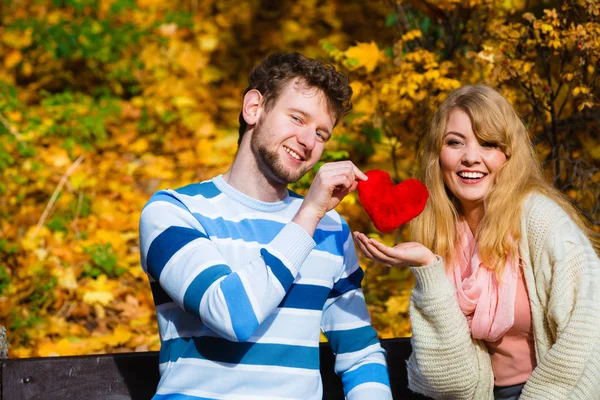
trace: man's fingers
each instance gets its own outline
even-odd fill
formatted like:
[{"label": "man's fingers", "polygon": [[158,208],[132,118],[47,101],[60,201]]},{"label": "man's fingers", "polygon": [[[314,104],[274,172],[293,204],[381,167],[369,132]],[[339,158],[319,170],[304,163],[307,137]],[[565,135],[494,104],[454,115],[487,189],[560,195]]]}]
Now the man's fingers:
[{"label": "man's fingers", "polygon": [[352,163],[354,174],[357,179],[362,180],[364,181],[368,179],[367,175],[365,174],[353,164]]},{"label": "man's fingers", "polygon": [[358,186],[358,182],[356,181],[354,181],[350,187],[349,189],[348,187],[348,193],[352,192],[356,190]]},{"label": "man's fingers", "polygon": [[346,189],[352,186],[353,182],[353,181],[349,179],[346,175],[336,175],[329,178],[324,183],[327,187],[336,189],[340,190],[342,189]]},{"label": "man's fingers", "polygon": [[368,178],[357,166],[350,161],[342,161],[338,162],[334,162],[325,164],[321,167],[320,172],[337,171],[340,173],[344,173],[351,177],[351,180],[367,180]]}]

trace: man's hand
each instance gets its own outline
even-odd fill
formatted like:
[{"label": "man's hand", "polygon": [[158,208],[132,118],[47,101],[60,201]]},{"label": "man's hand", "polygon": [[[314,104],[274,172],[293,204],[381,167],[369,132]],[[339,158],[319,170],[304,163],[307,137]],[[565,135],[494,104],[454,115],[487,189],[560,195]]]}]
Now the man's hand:
[{"label": "man's hand", "polygon": [[362,172],[350,161],[341,161],[324,164],[319,170],[300,208],[293,221],[303,227],[308,233],[312,235],[318,223],[325,215],[329,211],[336,207],[347,194],[357,189],[358,180],[366,180],[367,176]]},{"label": "man's hand", "polygon": [[391,247],[385,245],[372,238],[368,238],[364,233],[354,232],[354,238],[357,245],[363,254],[370,259],[389,266],[422,266],[431,264],[437,259],[432,251],[420,243],[412,242],[401,243]]}]

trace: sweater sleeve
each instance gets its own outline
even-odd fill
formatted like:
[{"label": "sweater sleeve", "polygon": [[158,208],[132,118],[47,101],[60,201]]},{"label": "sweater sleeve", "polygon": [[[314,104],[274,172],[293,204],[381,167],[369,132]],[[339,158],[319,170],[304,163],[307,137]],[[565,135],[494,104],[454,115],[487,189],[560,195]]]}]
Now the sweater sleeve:
[{"label": "sweater sleeve", "polygon": [[291,222],[284,226],[271,242],[261,248],[259,256],[233,271],[199,222],[179,200],[167,191],[160,191],[155,194],[143,210],[140,219],[140,239],[142,266],[149,275],[155,299],[172,300],[187,312],[200,318],[206,326],[228,340],[244,342],[248,340],[257,328],[279,304],[291,286],[303,262],[315,245],[314,241],[300,226]]},{"label": "sweater sleeve", "polygon": [[537,269],[536,278],[539,293],[541,287],[539,282],[544,282],[543,295],[547,303],[546,317],[552,342],[550,349],[538,359],[538,364],[524,388],[521,399],[600,399],[600,261],[589,241],[576,225],[557,205],[553,210],[546,209],[534,210],[527,223],[533,228],[528,231],[535,233],[529,242],[538,243],[532,256]]},{"label": "sweater sleeve", "polygon": [[410,315],[412,330],[411,346],[413,351],[407,363],[409,385],[410,389],[436,399],[492,399],[493,377],[489,356],[483,344],[479,341],[472,339],[466,319],[459,307],[452,284],[445,274],[443,261],[439,255],[432,265],[411,268],[416,278],[416,284],[412,292],[410,303]]},{"label": "sweater sleeve", "polygon": [[383,400],[392,399],[389,379],[385,355],[385,351],[377,338],[377,333],[371,325],[370,318],[361,287],[361,282],[364,274],[359,265],[353,241],[347,225],[343,222],[345,240],[344,245],[343,271],[340,277],[336,280],[324,307],[322,318],[322,329],[331,344],[332,350],[335,355],[335,371],[341,378],[346,398],[350,400]]}]

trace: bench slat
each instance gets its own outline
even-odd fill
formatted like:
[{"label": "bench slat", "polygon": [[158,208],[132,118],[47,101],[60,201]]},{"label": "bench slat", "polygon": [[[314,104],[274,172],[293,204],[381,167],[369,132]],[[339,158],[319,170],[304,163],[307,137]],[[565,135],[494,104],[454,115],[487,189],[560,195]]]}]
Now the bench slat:
[{"label": "bench slat", "polygon": [[[14,359],[0,360],[1,368],[1,400],[80,400],[149,400],[155,392],[159,377],[157,352],[141,352],[139,353],[119,353],[99,355]],[[424,399],[426,398],[408,391],[405,361],[411,353],[409,338],[383,339],[381,344],[387,351],[387,358],[393,395],[395,399]],[[324,390],[323,400],[344,400],[343,391],[340,379],[334,373],[334,358],[328,343],[320,343],[321,361],[321,372]]]}]

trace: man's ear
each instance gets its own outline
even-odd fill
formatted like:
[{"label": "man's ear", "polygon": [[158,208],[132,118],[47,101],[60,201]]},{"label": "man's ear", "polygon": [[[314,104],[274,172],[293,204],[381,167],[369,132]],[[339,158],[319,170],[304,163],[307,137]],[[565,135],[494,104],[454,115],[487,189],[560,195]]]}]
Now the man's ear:
[{"label": "man's ear", "polygon": [[261,93],[256,89],[252,89],[245,94],[243,102],[242,113],[244,119],[249,126],[254,126],[259,119],[263,104],[263,97]]}]

